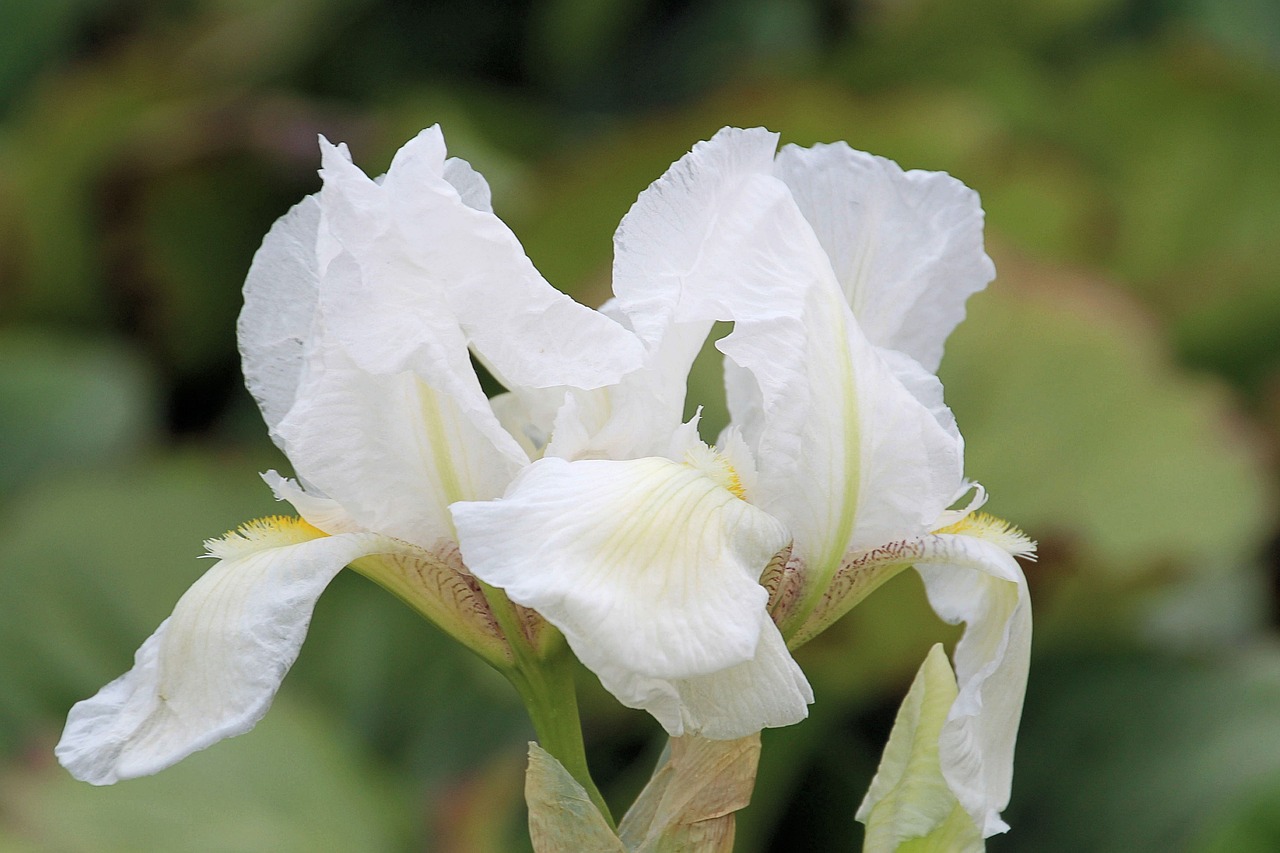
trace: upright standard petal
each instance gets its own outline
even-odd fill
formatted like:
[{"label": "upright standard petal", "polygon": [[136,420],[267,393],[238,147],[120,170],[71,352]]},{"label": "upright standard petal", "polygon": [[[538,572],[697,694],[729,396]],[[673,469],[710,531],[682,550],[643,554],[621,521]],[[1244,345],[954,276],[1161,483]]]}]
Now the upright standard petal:
[{"label": "upright standard petal", "polygon": [[154,773],[224,738],[248,732],[266,712],[283,678],[298,654],[317,598],[340,569],[360,556],[404,550],[404,544],[376,534],[347,534],[330,537],[296,519],[273,518],[251,523],[207,545],[211,555],[221,558],[180,598],[173,613],[137,651],[133,668],[94,696],[73,706],[56,753],[61,763],[78,779],[100,785]]},{"label": "upright standard petal", "polygon": [[787,725],[803,719],[812,694],[764,609],[767,595],[757,581],[762,569],[790,537],[777,521],[739,498],[695,457],[689,464],[656,457],[626,461],[543,459],[524,470],[501,500],[455,504],[452,508],[465,563],[480,579],[504,589],[512,600],[536,610],[562,631],[574,652],[626,706],[648,709],[673,736],[690,732],[716,739],[740,738],[765,726]]},{"label": "upright standard petal", "polygon": [[994,266],[983,250],[983,213],[976,193],[944,172],[904,171],[895,163],[836,143],[807,149],[786,145],[777,158],[776,175],[788,184],[801,210],[816,233],[861,327],[874,345],[906,352],[933,373],[937,370],[946,337],[964,317],[964,300],[995,278]]},{"label": "upright standard petal", "polygon": [[614,289],[619,308],[629,317],[637,334],[651,347],[663,338],[674,323],[703,322],[733,318],[737,313],[768,314],[777,308],[780,294],[773,284],[787,272],[774,266],[777,259],[788,254],[776,245],[791,235],[776,227],[778,207],[795,208],[786,186],[771,175],[777,135],[759,128],[747,130],[725,128],[708,141],[699,143],[639,196],[615,234]]},{"label": "upright standard petal", "polygon": [[321,215],[316,196],[308,196],[274,224],[255,255],[244,286],[244,304],[237,323],[237,333],[247,388],[257,402],[273,438],[277,440],[274,429],[294,403],[316,318],[320,274],[317,253],[317,236]]},{"label": "upright standard petal", "polygon": [[814,593],[822,589],[850,551],[925,533],[954,497],[962,482],[962,446],[958,434],[944,425],[936,412],[907,387],[864,335],[832,280],[818,268],[807,287],[800,316],[768,320],[741,320],[719,346],[726,355],[726,380],[731,416],[758,459],[760,505],[784,522],[795,536],[795,555],[805,563],[806,582]]},{"label": "upright standard petal", "polygon": [[[297,475],[332,499],[362,528],[383,532],[431,550],[442,539],[455,539],[447,506],[454,501],[486,499],[500,495],[517,471],[529,461],[513,437],[501,427],[473,373],[455,375],[443,387],[433,386],[412,371],[375,375],[359,368],[344,349],[326,337],[319,346],[301,384],[297,403],[277,429]],[[442,350],[434,350],[442,360],[450,356]]]},{"label": "upright standard petal", "polygon": [[642,346],[630,332],[551,287],[534,268],[513,234],[489,209],[477,175],[456,163],[449,165],[439,127],[431,127],[400,149],[383,180],[373,181],[353,165],[342,150],[328,145],[324,150],[321,245],[322,264],[344,253],[353,258],[352,272],[333,284],[325,282],[322,298],[326,319],[362,368],[380,374],[412,369],[433,385],[441,382],[442,361],[422,348],[442,341],[465,360],[468,344],[508,387],[601,387],[640,365]]},{"label": "upright standard petal", "polygon": [[718,346],[727,355],[726,380],[731,415],[759,461],[759,505],[783,521],[795,537],[796,553],[809,567],[817,589],[851,549],[926,533],[962,483],[962,444],[935,382],[908,358],[890,361],[869,341],[849,308],[826,251],[786,184],[774,176],[773,133],[727,129],[694,149],[640,197],[618,231],[615,270],[618,304],[646,342],[660,340],[675,325],[730,319],[736,327]]}]

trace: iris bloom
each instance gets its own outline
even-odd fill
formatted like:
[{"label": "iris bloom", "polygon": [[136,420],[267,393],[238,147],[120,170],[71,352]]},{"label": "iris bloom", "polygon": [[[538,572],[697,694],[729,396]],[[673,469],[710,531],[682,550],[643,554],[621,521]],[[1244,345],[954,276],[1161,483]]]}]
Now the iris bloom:
[{"label": "iris bloom", "polygon": [[545,643],[545,623],[485,592],[460,562],[448,506],[458,500],[496,498],[530,460],[518,441],[502,427],[472,368],[473,355],[513,387],[591,387],[616,380],[639,364],[643,351],[629,331],[551,288],[537,272],[510,231],[490,210],[487,184],[463,160],[447,159],[440,129],[432,127],[402,148],[384,177],[370,180],[352,164],[345,148],[322,143],[324,188],[292,209],[269,232],[249,272],[238,330],[246,379],[275,441],[294,467],[297,483],[269,471],[265,479],[302,517],[255,521],[205,546],[217,563],[183,595],[170,618],[138,649],[133,669],[72,709],[56,755],[76,777],[97,784],[153,773],[225,737],[247,732],[263,715],[301,646],[316,599],[338,571],[349,564],[381,583],[494,665],[510,669],[516,650]]},{"label": "iris bloom", "polygon": [[[995,275],[982,246],[982,214],[976,194],[946,174],[909,171],[841,144],[776,151],[776,135],[728,129],[696,147],[639,197],[615,236],[614,301],[605,307],[645,342],[647,366],[614,386],[566,395],[543,458],[522,471],[501,500],[453,505],[462,552],[470,570],[560,627],[574,651],[624,704],[648,709],[671,733],[728,739],[799,720],[812,694],[777,640],[780,633],[794,648],[821,631],[899,569],[915,565],[940,616],[968,627],[955,652],[959,692],[941,736],[941,766],[947,784],[985,836],[1002,830],[1029,656],[1030,614],[1025,582],[1013,555],[1030,556],[1033,544],[1002,522],[975,512],[984,494],[962,476],[963,443],[934,374],[947,336],[963,316],[963,302]],[[732,321],[735,329],[721,341],[732,422],[713,451],[686,437],[664,448],[654,443],[678,421],[687,369],[714,321]],[[948,509],[971,491],[977,494],[965,510]],[[790,539],[788,547],[770,561],[770,549]]]},{"label": "iris bloom", "polygon": [[[773,133],[727,129],[696,147],[640,196],[615,235],[614,300],[594,313],[550,289],[488,206],[487,186],[464,162],[446,159],[439,131],[431,128],[401,150],[384,179],[369,180],[336,147],[324,146],[324,190],[291,211],[269,234],[250,271],[240,329],[247,381],[299,480],[267,479],[304,519],[261,521],[208,544],[219,563],[195,584],[136,657],[134,669],[73,709],[57,755],[76,776],[99,784],[156,771],[223,737],[244,732],[261,717],[298,650],[316,597],[346,563],[373,577],[522,684],[555,654],[558,634],[621,702],[651,712],[670,734],[730,740],[803,719],[813,692],[788,651],[820,632],[896,571],[915,565],[938,614],[967,628],[955,652],[957,693],[937,741],[944,784],[985,836],[1001,830],[1026,674],[1030,625],[1025,583],[1013,556],[1031,553],[1025,536],[975,511],[982,493],[962,476],[962,441],[933,374],[967,297],[992,278],[976,194],[945,174],[912,172],[841,145],[777,149]],[[682,419],[687,372],[716,320],[735,324],[721,348],[732,423],[712,448]],[[469,359],[480,361],[510,391],[486,401]],[[976,490],[966,509],[951,506]]]}]

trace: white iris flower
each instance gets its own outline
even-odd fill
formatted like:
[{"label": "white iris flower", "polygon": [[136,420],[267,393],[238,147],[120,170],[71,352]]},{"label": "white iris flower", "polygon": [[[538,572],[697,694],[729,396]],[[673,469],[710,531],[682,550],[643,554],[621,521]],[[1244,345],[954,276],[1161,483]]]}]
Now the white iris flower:
[{"label": "white iris flower", "polygon": [[[267,479],[305,520],[264,519],[207,545],[220,562],[195,584],[137,655],[133,669],[72,710],[57,755],[74,775],[99,784],[156,771],[219,739],[246,731],[262,716],[299,649],[316,598],[348,563],[384,585],[509,675],[529,701],[537,668],[555,654],[552,624],[620,702],[651,712],[670,734],[729,740],[802,720],[814,695],[788,650],[816,635],[902,567],[916,566],[939,615],[967,627],[955,653],[957,692],[938,737],[937,763],[948,790],[984,836],[1002,830],[1029,654],[1030,616],[1024,578],[1013,556],[1029,556],[1034,546],[1015,529],[973,511],[948,509],[974,487],[963,479],[961,439],[934,373],[966,298],[992,279],[977,195],[944,173],[904,172],[891,162],[838,145],[777,150],[774,133],[726,129],[691,151],[640,196],[615,235],[614,300],[594,313],[549,287],[489,207],[487,185],[465,162],[446,158],[440,131],[433,127],[402,148],[384,179],[371,180],[352,165],[344,149],[324,144],[324,189],[276,223],[250,270],[239,333],[247,382],[299,480]],[[688,369],[716,320],[735,324],[722,341],[731,426],[709,448],[682,419]],[[510,392],[487,401],[470,359],[480,361]],[[898,781],[874,785],[861,814],[886,814],[875,805]],[[883,778],[902,779],[887,756]]]},{"label": "white iris flower", "polygon": [[353,165],[345,148],[322,143],[324,188],[289,211],[267,235],[248,276],[239,330],[246,379],[275,441],[292,463],[298,483],[269,472],[265,478],[305,519],[264,518],[205,545],[218,561],[179,601],[174,612],[138,650],[133,669],[72,709],[56,755],[76,777],[99,785],[155,772],[218,740],[247,731],[262,717],[299,650],[317,597],[348,563],[381,583],[499,668],[513,667],[513,646],[537,646],[544,623],[529,613],[503,613],[460,562],[448,506],[458,500],[496,498],[530,459],[494,413],[471,365],[472,354],[514,387],[593,387],[615,381],[641,363],[642,349],[627,329],[557,292],[541,278],[511,232],[489,209],[488,186],[463,160],[447,159],[440,129],[431,127],[402,148],[384,177],[373,181]]},{"label": "white iris flower", "polygon": [[[1030,555],[1033,544],[1003,523],[974,513],[983,493],[962,477],[962,440],[934,375],[947,336],[964,315],[963,302],[995,275],[982,246],[982,213],[976,194],[946,174],[909,171],[841,144],[776,151],[776,134],[728,129],[695,148],[640,197],[615,236],[614,301],[603,309],[635,331],[650,355],[646,368],[601,391],[569,393],[551,429],[547,457],[525,469],[501,500],[453,505],[462,552],[470,570],[557,625],[577,655],[623,703],[649,710],[670,733],[728,739],[801,720],[812,694],[778,637],[795,647],[826,627],[897,570],[915,565],[940,616],[968,626],[956,652],[960,691],[942,735],[941,764],[947,783],[984,835],[1002,831],[1029,655],[1030,613],[1023,575],[1012,555]],[[713,452],[689,438],[665,439],[680,416],[687,368],[716,320],[735,323],[721,342],[732,423]],[[979,494],[966,511],[947,508],[974,488]],[[790,539],[790,549],[771,562],[771,549]],[[757,587],[763,571],[771,597]]]}]

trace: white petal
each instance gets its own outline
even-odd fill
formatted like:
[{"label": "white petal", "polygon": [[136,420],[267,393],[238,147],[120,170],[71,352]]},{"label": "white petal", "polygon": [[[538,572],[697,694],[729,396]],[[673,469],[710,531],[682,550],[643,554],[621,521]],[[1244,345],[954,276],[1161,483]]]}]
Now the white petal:
[{"label": "white petal", "polygon": [[[688,733],[715,740],[732,740],[757,732],[763,728],[793,725],[808,716],[807,705],[813,702],[812,690],[799,666],[792,658],[780,633],[771,620],[764,620],[755,656],[751,660],[708,675],[670,681],[645,677],[614,666],[607,674],[598,674],[605,685],[629,706],[647,709],[673,737]],[[603,661],[602,669],[610,665]]]},{"label": "white petal", "polygon": [[300,388],[298,402],[277,428],[297,475],[339,504],[359,527],[379,531],[430,549],[441,539],[455,538],[447,506],[456,500],[485,499],[499,495],[528,458],[494,416],[474,375],[456,376],[447,389],[434,388],[413,373],[371,374],[353,364],[342,349],[326,339]]},{"label": "white petal", "polygon": [[338,502],[307,489],[292,479],[284,477],[274,470],[269,470],[261,475],[264,481],[272,491],[277,500],[289,502],[298,514],[311,525],[329,534],[361,532],[360,527],[342,507]]},{"label": "white petal", "polygon": [[965,535],[941,534],[929,537],[929,553],[915,564],[924,581],[930,602],[941,618],[953,624],[964,622],[967,626],[954,654],[959,693],[941,733],[940,745],[943,774],[957,797],[987,837],[1009,829],[999,816],[1010,797],[1014,750],[1028,675],[1031,634],[1031,611],[1025,578],[1016,560],[1000,544]]},{"label": "white petal", "polygon": [[[639,366],[642,347],[630,332],[550,287],[532,265],[511,231],[487,209],[478,209],[480,190],[460,166],[446,167],[444,141],[437,127],[427,129],[400,150],[381,184],[371,180],[331,147],[325,149],[321,203],[324,214],[321,257],[327,261],[345,252],[353,261],[333,283],[325,278],[321,302],[326,320],[361,367],[374,373],[394,373],[410,368],[435,386],[448,380],[439,370],[461,370],[469,343],[508,387],[570,385],[589,389],[610,383]],[[444,361],[433,349],[447,348],[453,359]],[[449,179],[460,182],[465,199]]]},{"label": "white petal", "polygon": [[[893,369],[865,337],[832,281],[818,270],[807,288],[800,316],[758,321],[741,320],[719,346],[726,355],[726,383],[731,414],[757,459],[760,505],[784,522],[794,535],[796,552],[817,580],[831,576],[847,552],[925,533],[952,500],[962,481],[962,446],[957,432],[946,427],[937,412],[904,386]],[[804,271],[797,260],[797,276]]]},{"label": "white petal", "polygon": [[255,255],[244,286],[244,306],[239,316],[237,330],[247,388],[257,402],[271,433],[294,402],[301,375],[306,345],[311,336],[317,307],[319,274],[316,249],[320,210],[315,196],[308,196],[275,223]]},{"label": "white petal", "polygon": [[492,213],[491,193],[488,183],[467,161],[456,157],[450,157],[444,163],[443,176],[447,182],[455,188],[464,204],[472,209]]},{"label": "white petal", "polygon": [[[624,459],[666,454],[665,445],[683,420],[688,373],[703,344],[711,326],[708,321],[674,323],[664,330],[660,339],[647,348],[642,368],[625,376],[616,384],[588,391],[570,389],[564,404],[555,415],[551,442],[546,449],[547,454],[567,458],[601,458]],[[610,300],[599,310],[629,329],[632,325],[616,300]]]},{"label": "white petal", "polygon": [[786,145],[777,158],[776,174],[787,183],[829,257],[844,292],[868,338],[877,346],[904,351],[934,373],[942,356],[945,339],[964,316],[964,301],[994,278],[994,266],[982,248],[983,215],[977,194],[944,172],[903,171],[897,164],[838,143],[805,149]]},{"label": "white petal", "polygon": [[296,521],[281,520],[249,527],[209,546],[223,557],[182,596],[173,613],[137,651],[133,669],[72,708],[56,755],[75,777],[98,785],[154,773],[221,739],[248,732],[266,712],[284,676],[298,655],[317,597],[342,567],[360,556],[403,549],[403,544],[371,533],[328,537]]},{"label": "white petal", "polygon": [[696,147],[641,196],[618,231],[615,282],[619,305],[642,338],[653,345],[675,324],[732,319],[736,330],[718,345],[729,358],[727,387],[732,418],[759,461],[760,505],[784,522],[795,536],[798,555],[819,574],[833,572],[848,550],[925,533],[955,495],[961,481],[962,445],[934,380],[903,356],[889,363],[867,339],[852,315],[821,243],[785,185],[773,176],[772,133],[726,129]]},{"label": "white petal", "polygon": [[785,185],[771,175],[777,136],[762,129],[742,130],[725,127],[710,141],[699,143],[642,194],[624,218],[615,236],[614,289],[620,308],[628,315],[637,334],[652,346],[660,341],[672,323],[734,319],[741,314],[760,316],[774,311],[780,295],[774,283],[788,274],[775,261],[790,254],[778,248],[795,237],[794,232],[779,227],[780,209],[794,213],[794,220],[804,225]]},{"label": "white petal", "polygon": [[456,504],[452,508],[465,563],[480,579],[504,589],[512,600],[535,609],[562,631],[575,653],[625,705],[651,710],[673,735],[691,726],[710,726],[716,737],[738,737],[785,717],[788,723],[800,719],[778,708],[804,709],[807,687],[797,669],[777,659],[777,652],[790,661],[765,611],[767,595],[757,581],[763,568],[790,537],[777,521],[741,500],[694,467],[657,457],[622,461],[542,459],[521,473],[502,500]]}]

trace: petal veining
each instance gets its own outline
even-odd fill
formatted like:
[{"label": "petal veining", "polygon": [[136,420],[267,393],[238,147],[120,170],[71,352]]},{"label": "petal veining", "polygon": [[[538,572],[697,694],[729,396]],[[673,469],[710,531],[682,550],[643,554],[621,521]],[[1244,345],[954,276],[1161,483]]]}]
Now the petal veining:
[{"label": "petal veining", "polygon": [[359,556],[403,549],[405,544],[375,534],[324,535],[299,520],[274,520],[251,524],[210,543],[211,553],[223,557],[181,597],[173,612],[138,650],[132,669],[71,709],[56,755],[75,777],[97,785],[152,774],[222,739],[247,732],[265,714],[283,678],[298,654],[317,598],[337,572]]},{"label": "petal veining", "polygon": [[[790,538],[781,524],[687,464],[656,457],[625,461],[543,459],[524,470],[501,500],[455,504],[452,508],[465,562],[480,579],[504,589],[512,600],[537,610],[562,631],[575,653],[625,705],[649,709],[675,734],[692,725],[715,725],[714,719],[732,720],[733,738],[749,716],[756,730],[784,714],[775,713],[774,701],[804,710],[806,684],[778,639],[771,645],[765,634],[777,634],[765,611],[767,594],[758,581],[761,571]],[[685,715],[685,693],[704,690],[707,707],[716,707],[737,691],[697,679],[719,675],[748,690],[731,710]],[[789,665],[776,661],[775,645]],[[724,675],[739,665],[747,669]],[[703,687],[681,686],[687,680]]]}]

